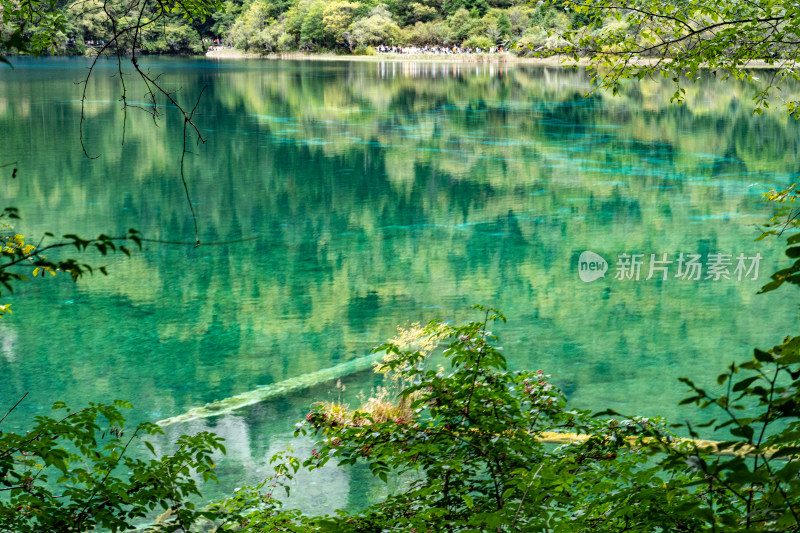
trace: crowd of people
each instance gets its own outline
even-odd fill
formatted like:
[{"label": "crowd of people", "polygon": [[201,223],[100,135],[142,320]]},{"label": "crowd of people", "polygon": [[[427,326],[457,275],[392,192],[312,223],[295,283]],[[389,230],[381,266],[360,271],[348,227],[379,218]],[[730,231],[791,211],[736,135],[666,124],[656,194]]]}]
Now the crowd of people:
[{"label": "crowd of people", "polygon": [[502,46],[498,47],[491,47],[487,49],[466,47],[463,48],[457,45],[451,46],[426,46],[422,47],[414,46],[389,46],[381,44],[376,49],[378,53],[386,53],[410,55],[428,54],[443,55],[482,53],[501,53],[506,51]]}]

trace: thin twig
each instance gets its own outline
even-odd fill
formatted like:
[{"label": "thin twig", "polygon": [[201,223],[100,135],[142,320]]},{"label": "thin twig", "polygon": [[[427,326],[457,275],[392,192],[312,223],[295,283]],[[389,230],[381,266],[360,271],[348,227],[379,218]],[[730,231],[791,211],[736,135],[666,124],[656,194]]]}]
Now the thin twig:
[{"label": "thin twig", "polygon": [[[195,104],[188,116],[189,117],[185,117],[183,128],[183,150],[180,163],[180,175],[184,188],[192,216],[194,226],[195,242],[195,247],[200,247],[200,243],[197,217],[191,199],[187,181],[185,180],[184,165],[185,158],[187,151],[187,134],[186,129],[188,124],[192,124],[196,131],[197,127],[191,122],[191,120],[198,106],[204,92],[207,86],[203,86]],[[198,142],[206,142],[198,135]]]},{"label": "thin twig", "polygon": [[524,492],[517,510],[514,517],[510,527],[514,527],[519,517],[522,507],[531,487],[535,480],[538,474],[544,466],[544,463],[541,463],[539,467],[536,472],[535,472],[531,481],[527,486],[525,492]]},{"label": "thin twig", "polygon": [[10,408],[6,414],[1,418],[0,419],[0,423],[2,423],[9,414],[15,409],[16,409],[29,393],[30,392],[25,392],[23,396],[18,400],[14,406]]}]

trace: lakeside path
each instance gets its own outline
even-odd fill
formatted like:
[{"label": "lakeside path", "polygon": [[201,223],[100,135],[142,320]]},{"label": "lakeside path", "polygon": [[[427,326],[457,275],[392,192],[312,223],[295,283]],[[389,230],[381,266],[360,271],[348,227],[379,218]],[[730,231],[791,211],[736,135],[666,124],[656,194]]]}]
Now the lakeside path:
[{"label": "lakeside path", "polygon": [[[463,54],[410,54],[382,53],[370,56],[362,55],[338,54],[320,54],[296,52],[277,54],[260,54],[244,52],[233,48],[223,48],[207,52],[206,56],[210,58],[223,59],[299,60],[318,61],[362,61],[366,62],[387,61],[405,62],[414,61],[459,63],[525,64],[570,68],[575,66],[574,60],[561,56],[555,56],[544,58],[538,58],[520,57],[508,52],[497,53]],[[764,61],[758,60],[752,60],[746,67],[753,69],[777,69],[779,65],[771,65]],[[630,62],[639,64],[656,63],[658,59],[640,59]],[[590,65],[591,61],[587,58],[581,58],[577,66],[585,67]]]},{"label": "lakeside path", "polygon": [[[383,53],[369,56],[363,55],[325,54],[299,53],[301,52],[277,54],[263,54],[248,53],[234,48],[225,48],[207,52],[206,57],[220,59],[249,59],[282,60],[335,61],[363,61],[367,62],[384,61],[416,61],[478,63],[511,64],[527,64],[547,66],[572,66],[571,60],[565,63],[561,57],[541,58],[523,58],[507,52],[490,54],[486,53],[476,54],[407,54]],[[582,60],[581,64],[589,64]]]}]

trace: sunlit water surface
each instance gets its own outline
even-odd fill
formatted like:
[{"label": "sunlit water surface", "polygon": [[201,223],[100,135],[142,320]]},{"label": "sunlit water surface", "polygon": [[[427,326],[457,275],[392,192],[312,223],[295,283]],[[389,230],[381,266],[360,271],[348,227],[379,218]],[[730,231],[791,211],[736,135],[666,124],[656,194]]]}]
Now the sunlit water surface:
[{"label": "sunlit water surface", "polygon": [[[22,430],[57,399],[74,406],[120,398],[134,401],[133,421],[165,419],[201,405],[358,358],[407,323],[438,318],[456,321],[478,318],[468,307],[476,302],[500,308],[510,321],[494,328],[513,369],[544,369],[578,407],[699,421],[704,415],[676,407],[686,390],[676,379],[687,375],[709,385],[725,365],[747,356],[754,346],[771,347],[795,325],[797,307],[783,292],[757,297],[756,292],[781,262],[779,244],[753,241],[770,212],[760,193],[789,183],[798,171],[799,125],[779,112],[752,118],[750,87],[701,80],[682,107],[667,104],[674,87],[650,81],[627,87],[621,96],[584,96],[590,87],[583,72],[542,67],[444,63],[161,60],[145,63],[181,103],[192,108],[202,89],[196,119],[204,144],[191,137],[185,171],[202,243],[242,241],[210,246],[149,243],[131,258],[108,257],[110,274],[73,283],[64,276],[24,283],[0,299],[15,311],[0,322],[0,405],[9,407],[27,391],[30,395],[3,425],[5,431]],[[115,64],[102,61],[88,85],[84,129],[85,157],[78,137],[85,59],[16,59],[14,69],[0,69],[0,165],[16,162],[17,178],[4,166],[5,204],[21,209],[16,230],[37,243],[44,232],[121,235],[131,226],[154,240],[193,242],[193,221],[179,174],[183,138],[181,118],[167,105],[157,127],[145,112],[130,109],[124,123]],[[227,438],[228,458],[220,462],[221,485],[206,490],[213,497],[269,474],[268,458],[291,441],[292,427],[314,401],[341,397],[348,402],[381,382],[368,371],[342,378],[343,390],[329,382],[226,415],[170,427],[168,435],[209,428]],[[311,511],[358,505],[385,489],[359,468],[308,477],[297,503]],[[579,278],[579,256],[589,249],[609,262],[606,276],[588,283]],[[640,279],[614,279],[620,254],[643,254]],[[678,278],[678,254],[699,254],[704,268],[700,280]],[[706,279],[710,254],[731,254],[730,279]],[[758,271],[737,280],[737,255],[763,256]],[[128,101],[145,105],[144,89],[129,77]],[[648,279],[651,254],[671,262]],[[295,451],[308,454],[310,441],[295,441]]]}]

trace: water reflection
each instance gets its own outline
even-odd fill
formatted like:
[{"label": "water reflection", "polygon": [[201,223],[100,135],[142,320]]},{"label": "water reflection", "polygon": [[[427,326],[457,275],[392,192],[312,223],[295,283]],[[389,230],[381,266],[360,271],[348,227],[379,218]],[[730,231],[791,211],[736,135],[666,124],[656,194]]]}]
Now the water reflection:
[{"label": "water reflection", "polygon": [[[111,259],[110,275],[79,282],[36,279],[2,302],[14,302],[14,316],[4,320],[1,402],[11,406],[26,390],[32,393],[8,425],[20,428],[57,398],[74,405],[123,397],[137,404],[136,420],[169,418],[197,406],[361,357],[407,321],[474,318],[467,308],[477,302],[495,305],[511,318],[498,332],[513,367],[547,370],[579,406],[682,418],[675,405],[685,392],[675,379],[686,374],[709,382],[726,365],[758,346],[767,347],[788,332],[796,311],[788,299],[754,296],[760,282],[603,279],[583,284],[576,271],[579,254],[588,249],[610,260],[623,253],[763,254],[762,275],[775,270],[781,249],[754,241],[754,224],[769,217],[759,193],[797,177],[798,124],[778,113],[753,119],[748,89],[742,84],[701,81],[684,106],[664,107],[673,88],[653,81],[630,86],[616,100],[600,93],[585,99],[588,86],[584,73],[553,68],[467,64],[151,60],[150,68],[164,72],[163,82],[190,103],[206,86],[199,123],[208,141],[188,159],[186,168],[204,242],[249,239],[234,245],[199,247],[149,244],[130,259]],[[191,241],[193,226],[178,173],[183,123],[169,116],[156,131],[146,114],[129,114],[125,147],[120,147],[122,118],[111,64],[104,65],[90,90],[86,143],[100,159],[83,158],[77,136],[82,60],[19,60],[16,71],[0,71],[0,126],[5,133],[0,162],[18,159],[19,177],[6,181],[6,203],[21,208],[20,232],[36,238],[46,231],[83,234],[122,233],[134,226],[152,239]],[[286,444],[288,431],[313,400],[330,397],[324,385],[203,426],[226,433],[233,458],[222,466],[228,488],[266,467],[265,457]],[[378,382],[370,373],[350,375],[347,390],[367,391]],[[351,504],[365,481],[340,481]]]},{"label": "water reflection", "polygon": [[[292,455],[303,459],[311,456],[316,443],[311,437],[295,437],[285,426],[264,431],[263,422],[253,421],[268,416],[283,422],[279,411],[263,405],[252,410],[242,411],[243,416],[229,415],[167,427],[164,435],[149,439],[158,455],[168,453],[174,449],[174,443],[180,435],[209,431],[225,439],[226,455],[217,454],[214,459],[218,464],[218,473],[223,480],[222,485],[205,487],[204,496],[209,499],[227,497],[234,488],[256,485],[265,479],[274,475],[273,467],[276,456],[281,455],[285,457]],[[374,478],[366,467],[344,468],[336,466],[335,462],[331,462],[314,471],[300,470],[290,480],[282,478],[278,487],[273,489],[275,496],[283,501],[285,506],[303,509],[307,512],[320,515],[346,508],[355,509],[360,508],[397,488],[402,481],[395,478],[387,485]],[[287,496],[284,485],[292,491]]]},{"label": "water reflection", "polygon": [[502,76],[510,70],[504,63],[488,62],[459,62],[437,61],[433,62],[421,61],[398,61],[375,61],[377,76],[384,79],[390,79],[398,77],[411,78],[429,78],[433,79],[450,77],[455,78],[489,77]]}]

